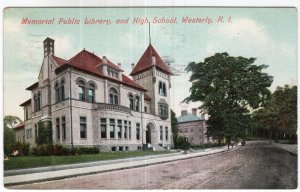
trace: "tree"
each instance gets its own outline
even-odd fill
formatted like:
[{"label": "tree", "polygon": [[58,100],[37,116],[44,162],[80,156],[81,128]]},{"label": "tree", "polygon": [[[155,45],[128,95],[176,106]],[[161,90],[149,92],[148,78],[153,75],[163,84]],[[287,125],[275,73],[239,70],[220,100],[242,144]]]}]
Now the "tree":
[{"label": "tree", "polygon": [[4,122],[4,127],[12,128],[16,126],[14,125],[20,124],[18,123],[22,122],[20,118],[16,116],[14,116],[6,115],[4,118],[3,124]]},{"label": "tree", "polygon": [[21,119],[19,117],[7,115],[8,116],[5,116],[3,120],[4,132],[4,152],[6,155],[10,155],[12,153],[15,143],[15,135],[14,130],[11,129],[16,125],[21,122]]},{"label": "tree", "polygon": [[256,135],[262,132],[268,132],[270,138],[272,138],[276,140],[281,139],[285,139],[296,140],[297,122],[297,86],[291,86],[286,85],[283,87],[278,87],[271,96],[270,100],[265,103],[264,107],[257,110],[252,113],[252,117],[255,124],[253,128],[256,130]]},{"label": "tree", "polygon": [[176,149],[177,143],[178,133],[178,129],[177,125],[178,123],[175,112],[172,110],[171,111],[171,129],[173,137],[174,146]]},{"label": "tree", "polygon": [[191,94],[184,101],[188,102],[191,101],[200,101],[204,104],[200,107],[205,110],[211,116],[207,123],[208,127],[208,136],[218,137],[219,142],[222,138],[226,138],[228,145],[233,137],[244,137],[245,128],[250,121],[250,111],[261,106],[270,95],[268,88],[272,85],[273,77],[261,71],[269,66],[263,65],[254,65],[255,58],[233,57],[226,53],[216,53],[215,55],[204,59],[204,62],[190,62],[185,70],[192,73],[190,79],[192,83],[190,90]]}]

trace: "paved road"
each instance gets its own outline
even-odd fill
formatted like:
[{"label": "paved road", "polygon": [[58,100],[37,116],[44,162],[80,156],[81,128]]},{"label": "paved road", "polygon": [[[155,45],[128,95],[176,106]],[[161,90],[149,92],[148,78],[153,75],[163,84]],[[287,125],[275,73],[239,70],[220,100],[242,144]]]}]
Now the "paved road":
[{"label": "paved road", "polygon": [[110,172],[76,177],[53,181],[10,187],[16,189],[295,189],[297,186],[297,156],[291,154],[281,149],[277,148],[266,142],[247,143],[246,147],[240,147],[236,150],[228,152],[190,159],[161,164]]}]

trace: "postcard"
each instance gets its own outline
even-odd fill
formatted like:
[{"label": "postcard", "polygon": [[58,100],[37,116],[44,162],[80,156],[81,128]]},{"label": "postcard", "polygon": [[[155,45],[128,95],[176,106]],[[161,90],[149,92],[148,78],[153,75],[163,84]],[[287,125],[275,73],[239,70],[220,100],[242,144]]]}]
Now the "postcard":
[{"label": "postcard", "polygon": [[107,190],[128,189],[132,190],[170,189],[191,190],[210,189],[296,189],[298,180],[297,155],[297,100],[298,68],[297,47],[298,34],[297,7],[171,7],[6,7],[3,12],[3,32],[4,164],[3,179],[4,187],[10,189],[94,189]]}]

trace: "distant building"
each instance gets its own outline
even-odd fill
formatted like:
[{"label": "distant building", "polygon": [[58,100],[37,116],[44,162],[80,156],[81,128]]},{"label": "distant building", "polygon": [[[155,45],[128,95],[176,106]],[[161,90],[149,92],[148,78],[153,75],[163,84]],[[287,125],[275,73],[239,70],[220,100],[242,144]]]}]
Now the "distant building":
[{"label": "distant building", "polygon": [[172,138],[170,118],[170,78],[172,73],[168,65],[166,65],[150,43],[148,47],[136,65],[132,64],[131,78],[125,75],[120,63],[116,65],[105,56],[101,57],[84,49],[70,59],[66,60],[55,55],[54,40],[47,37],[43,43],[44,56],[37,82],[25,89],[31,92],[31,98],[20,105],[24,108],[25,141],[33,146],[37,144],[40,127],[50,130],[53,143],[69,146],[94,146],[103,151],[119,151],[136,150],[146,146],[151,146],[157,148],[172,146]]},{"label": "distant building", "polygon": [[188,142],[192,144],[192,145],[196,145],[203,144],[209,142],[209,140],[207,136],[206,135],[207,128],[206,127],[206,120],[204,119],[204,115],[201,115],[201,117],[197,116],[197,109],[193,108],[191,113],[187,113],[187,110],[185,110],[181,111],[181,116],[177,117],[178,124],[178,135],[187,138]]},{"label": "distant building", "polygon": [[21,142],[21,143],[25,142],[25,128],[24,130],[25,126],[24,123],[20,123],[13,128],[13,129],[15,133],[15,139],[17,142]]}]

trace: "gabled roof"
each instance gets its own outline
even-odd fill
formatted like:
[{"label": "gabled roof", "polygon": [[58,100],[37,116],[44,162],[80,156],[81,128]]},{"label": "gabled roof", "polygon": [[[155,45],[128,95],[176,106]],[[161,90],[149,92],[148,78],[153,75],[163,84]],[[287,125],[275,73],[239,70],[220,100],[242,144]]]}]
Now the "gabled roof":
[{"label": "gabled roof", "polygon": [[28,99],[28,100],[21,104],[20,103],[21,108],[22,106],[26,106],[30,104],[31,104],[31,99]]},{"label": "gabled roof", "polygon": [[[69,60],[68,59],[68,63],[72,64],[73,66],[89,68],[91,70],[95,70],[96,65],[101,64],[103,64],[103,59],[102,59],[93,53],[91,53],[88,51],[86,51],[85,49],[83,50]],[[107,66],[113,69],[118,71],[122,71],[118,66],[111,62],[112,61],[107,60]]]},{"label": "gabled roof", "polygon": [[58,65],[63,65],[63,64],[68,62],[68,61],[53,55],[52,56],[52,57]]},{"label": "gabled roof", "polygon": [[188,114],[177,117],[178,124],[179,123],[181,123],[195,121],[200,121],[204,120],[199,117],[195,115],[191,114],[188,113]]},{"label": "gabled roof", "polygon": [[155,66],[164,72],[171,75],[173,74],[170,69],[168,65],[166,65],[154,48],[150,43],[148,47],[138,62],[135,66],[130,74],[132,76],[142,72],[152,67],[152,56],[154,56],[156,61]]},{"label": "gabled roof", "polygon": [[25,89],[31,91],[37,88],[38,88],[39,82],[37,82],[35,83]]},{"label": "gabled roof", "polygon": [[[147,90],[125,75],[123,73],[122,78],[122,80],[117,79],[103,74],[103,71],[98,69],[99,64],[103,64],[103,59],[102,59],[94,54],[86,50],[83,50],[77,54],[69,60],[63,64],[54,71],[57,72],[57,73],[64,69],[68,67],[73,67],[79,70],[90,73],[91,74],[105,78],[113,81],[127,85],[143,91],[147,91]],[[117,71],[123,71],[118,66],[111,62],[111,61],[107,60],[107,66]]]},{"label": "gabled roof", "polygon": [[25,127],[24,123],[20,122],[22,123],[20,123],[13,128],[14,129],[23,129]]},{"label": "gabled roof", "polygon": [[146,94],[144,94],[144,100],[152,101],[151,100],[151,98]]}]

